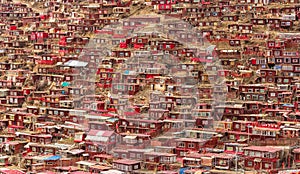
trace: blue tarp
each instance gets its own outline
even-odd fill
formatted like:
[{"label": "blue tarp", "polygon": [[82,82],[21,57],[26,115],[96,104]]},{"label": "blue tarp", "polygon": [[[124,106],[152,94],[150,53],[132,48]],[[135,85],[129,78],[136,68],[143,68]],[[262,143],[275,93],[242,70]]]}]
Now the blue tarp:
[{"label": "blue tarp", "polygon": [[58,160],[62,157],[60,156],[59,156],[55,155],[57,156],[53,156],[43,159],[46,160]]},{"label": "blue tarp", "polygon": [[280,65],[275,65],[275,69],[278,70],[282,69],[282,66]]},{"label": "blue tarp", "polygon": [[180,168],[179,174],[184,174],[186,170],[190,169],[188,168]]},{"label": "blue tarp", "polygon": [[105,121],[113,122],[118,121],[118,118],[110,118]]},{"label": "blue tarp", "polygon": [[62,87],[66,87],[70,85],[68,82],[62,82]]},{"label": "blue tarp", "polygon": [[126,75],[128,75],[130,73],[129,70],[125,70],[124,73]]},{"label": "blue tarp", "polygon": [[281,106],[290,107],[294,107],[294,105],[292,104],[284,104]]}]

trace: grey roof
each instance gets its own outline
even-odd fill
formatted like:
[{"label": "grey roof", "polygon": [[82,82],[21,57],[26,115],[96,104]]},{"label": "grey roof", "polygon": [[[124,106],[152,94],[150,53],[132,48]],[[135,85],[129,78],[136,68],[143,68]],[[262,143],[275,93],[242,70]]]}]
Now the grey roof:
[{"label": "grey roof", "polygon": [[206,50],[207,50],[207,52],[211,54],[215,48],[217,46],[215,45],[211,45],[209,46],[208,46]]},{"label": "grey roof", "polygon": [[64,63],[65,66],[76,67],[85,67],[88,63],[89,62],[85,62],[76,60],[70,60]]}]

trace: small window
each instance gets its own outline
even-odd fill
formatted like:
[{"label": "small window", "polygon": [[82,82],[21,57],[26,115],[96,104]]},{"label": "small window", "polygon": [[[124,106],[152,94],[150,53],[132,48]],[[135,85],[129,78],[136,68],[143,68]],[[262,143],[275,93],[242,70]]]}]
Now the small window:
[{"label": "small window", "polygon": [[189,143],[188,146],[188,148],[194,148],[194,143]]},{"label": "small window", "polygon": [[253,109],[258,109],[257,105],[253,105],[252,108]]},{"label": "small window", "polygon": [[185,147],[185,143],[181,142],[180,142],[178,146],[179,147],[183,147],[181,148]]},{"label": "small window", "polygon": [[129,86],[129,91],[133,91],[133,86]]},{"label": "small window", "polygon": [[263,96],[259,96],[259,100],[262,101],[266,100],[265,99],[265,97]]},{"label": "small window", "polygon": [[35,152],[36,152],[36,147],[32,147],[32,151]]},{"label": "small window", "polygon": [[233,147],[231,146],[227,146],[226,149],[228,151],[234,151]]},{"label": "small window", "polygon": [[247,165],[250,167],[254,166],[253,165],[253,162],[252,161],[248,161]]},{"label": "small window", "polygon": [[273,82],[273,78],[268,78],[268,82],[271,83]]},{"label": "small window", "polygon": [[270,164],[269,163],[265,163],[265,167],[266,169],[270,168]]},{"label": "small window", "polygon": [[219,160],[218,163],[220,165],[226,165],[226,160]]},{"label": "small window", "polygon": [[252,96],[253,100],[257,100],[258,99],[258,95],[254,95]]}]

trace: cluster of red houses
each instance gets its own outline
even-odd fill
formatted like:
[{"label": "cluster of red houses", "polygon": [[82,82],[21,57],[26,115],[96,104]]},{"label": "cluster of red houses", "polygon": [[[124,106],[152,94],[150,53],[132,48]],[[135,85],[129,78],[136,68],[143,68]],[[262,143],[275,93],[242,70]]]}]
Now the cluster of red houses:
[{"label": "cluster of red houses", "polygon": [[[8,0],[0,0],[0,132],[0,174],[17,173],[51,173],[154,174],[201,174],[300,173],[300,84],[299,27],[300,8],[298,0],[149,0],[137,1],[105,0],[75,1],[71,0],[55,1],[40,0],[36,1],[27,0],[19,2]],[[158,30],[162,16],[181,20],[167,23],[168,33],[161,33],[145,29],[147,24],[157,24]],[[201,39],[202,51],[189,47],[199,35]],[[139,13],[155,13],[160,15],[134,15]],[[223,101],[216,101],[222,94],[226,96]],[[191,32],[190,26],[198,29],[196,33]],[[142,29],[130,34],[136,28]],[[170,37],[176,35],[177,41]],[[110,28],[104,27],[112,23]]]}]

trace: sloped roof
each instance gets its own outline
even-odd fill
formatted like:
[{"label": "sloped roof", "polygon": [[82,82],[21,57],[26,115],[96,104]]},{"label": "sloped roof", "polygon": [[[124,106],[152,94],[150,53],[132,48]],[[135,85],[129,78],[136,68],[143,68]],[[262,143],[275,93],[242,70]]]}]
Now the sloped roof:
[{"label": "sloped roof", "polygon": [[283,150],[279,147],[275,147],[265,146],[251,146],[243,148],[243,150],[251,150],[255,151],[268,152],[273,153]]},{"label": "sloped roof", "polygon": [[65,66],[76,67],[84,67],[89,63],[85,62],[76,60],[70,60],[64,63]]},{"label": "sloped roof", "polygon": [[102,142],[107,142],[110,136],[112,136],[114,133],[114,131],[108,131],[94,130],[90,130],[86,138],[86,140]]}]

